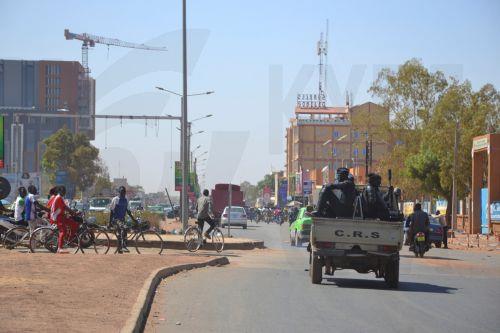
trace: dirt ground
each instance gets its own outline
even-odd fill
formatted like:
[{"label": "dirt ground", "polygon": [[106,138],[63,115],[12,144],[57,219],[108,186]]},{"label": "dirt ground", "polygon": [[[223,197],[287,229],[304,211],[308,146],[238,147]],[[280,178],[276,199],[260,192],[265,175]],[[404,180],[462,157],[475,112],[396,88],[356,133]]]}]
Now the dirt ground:
[{"label": "dirt ground", "polygon": [[207,255],[186,255],[179,253],[171,253],[159,255],[147,254],[106,255],[80,254],[75,255],[69,254],[62,255],[21,253],[0,249],[0,332],[118,332],[125,323],[145,281],[152,271],[159,268],[188,263],[202,262],[212,258]]}]

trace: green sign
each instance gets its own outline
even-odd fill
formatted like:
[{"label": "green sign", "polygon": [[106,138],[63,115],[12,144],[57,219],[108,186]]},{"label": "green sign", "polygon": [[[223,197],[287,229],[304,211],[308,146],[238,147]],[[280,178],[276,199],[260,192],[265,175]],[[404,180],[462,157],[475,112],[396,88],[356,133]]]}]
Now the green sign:
[{"label": "green sign", "polygon": [[4,168],[4,116],[0,116],[0,168]]},{"label": "green sign", "polygon": [[181,162],[179,161],[175,161],[175,190],[177,191],[181,191],[182,187],[182,173]]}]

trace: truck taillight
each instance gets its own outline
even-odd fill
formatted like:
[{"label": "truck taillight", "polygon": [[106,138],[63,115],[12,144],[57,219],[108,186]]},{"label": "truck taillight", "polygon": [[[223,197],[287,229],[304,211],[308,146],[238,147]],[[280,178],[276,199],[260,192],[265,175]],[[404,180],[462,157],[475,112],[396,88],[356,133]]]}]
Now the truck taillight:
[{"label": "truck taillight", "polygon": [[378,247],[379,251],[382,252],[396,252],[398,248],[396,247],[398,246],[382,245]]},{"label": "truck taillight", "polygon": [[335,244],[333,242],[329,242],[319,241],[321,242],[316,242],[316,247],[319,248],[329,249],[333,249],[335,248]]}]

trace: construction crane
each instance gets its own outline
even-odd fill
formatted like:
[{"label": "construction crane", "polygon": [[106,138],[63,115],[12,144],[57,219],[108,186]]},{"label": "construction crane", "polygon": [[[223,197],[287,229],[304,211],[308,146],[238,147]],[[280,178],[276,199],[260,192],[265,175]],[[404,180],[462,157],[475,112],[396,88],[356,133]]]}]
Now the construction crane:
[{"label": "construction crane", "polygon": [[82,66],[84,67],[85,73],[87,77],[90,72],[88,65],[88,48],[93,47],[97,44],[103,44],[108,46],[115,46],[127,48],[131,48],[148,50],[155,51],[167,51],[166,47],[160,47],[150,46],[143,44],[139,44],[127,42],[112,38],[108,38],[94,35],[86,33],[79,34],[70,32],[69,29],[64,29],[64,35],[67,40],[72,40],[74,39],[82,41]]}]

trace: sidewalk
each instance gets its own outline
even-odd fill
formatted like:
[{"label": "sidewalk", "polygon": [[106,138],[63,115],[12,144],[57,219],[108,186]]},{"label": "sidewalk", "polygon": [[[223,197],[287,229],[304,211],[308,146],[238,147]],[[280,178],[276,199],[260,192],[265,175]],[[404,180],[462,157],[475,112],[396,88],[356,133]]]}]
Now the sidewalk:
[{"label": "sidewalk", "polygon": [[465,250],[488,251],[500,251],[500,243],[498,237],[488,235],[472,234],[468,234],[455,232],[454,237],[448,237],[448,246],[450,249]]},{"label": "sidewalk", "polygon": [[0,249],[0,303],[2,307],[0,314],[0,332],[118,332],[130,316],[144,282],[152,272],[160,268],[184,264],[207,262],[215,257],[204,255],[189,256],[178,253],[162,255],[107,255],[77,254],[56,255],[19,253]]}]

